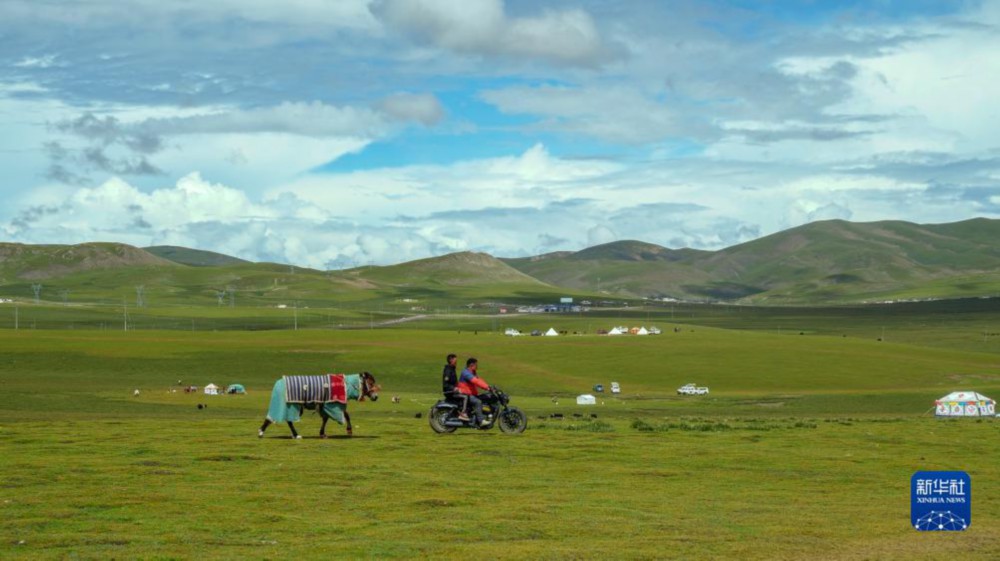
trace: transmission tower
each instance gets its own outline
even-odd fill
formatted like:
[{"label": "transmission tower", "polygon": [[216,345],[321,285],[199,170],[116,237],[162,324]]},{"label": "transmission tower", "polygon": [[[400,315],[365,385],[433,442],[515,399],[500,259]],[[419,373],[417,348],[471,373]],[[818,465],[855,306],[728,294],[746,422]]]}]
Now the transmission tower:
[{"label": "transmission tower", "polygon": [[227,290],[229,294],[230,306],[231,307],[235,307],[235,289],[231,287],[227,287]]},{"label": "transmission tower", "polygon": [[136,291],[136,307],[139,308],[144,307],[144,300],[143,296],[144,292],[144,285],[138,285],[135,287]]},{"label": "transmission tower", "polygon": [[43,285],[41,284],[32,284],[32,289],[34,293],[34,300],[37,305],[40,299],[40,295]]},{"label": "transmission tower", "polygon": [[68,303],[69,290],[65,289],[64,289],[60,291],[60,294],[64,303],[64,305]]},{"label": "transmission tower", "polygon": [[221,291],[217,291],[217,294],[218,306],[222,306],[224,302],[226,294],[225,290]]}]

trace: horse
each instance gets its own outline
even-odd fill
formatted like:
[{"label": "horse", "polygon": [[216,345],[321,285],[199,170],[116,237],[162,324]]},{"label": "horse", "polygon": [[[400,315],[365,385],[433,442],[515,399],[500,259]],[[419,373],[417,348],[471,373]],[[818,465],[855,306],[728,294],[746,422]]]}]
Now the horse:
[{"label": "horse", "polygon": [[275,382],[267,415],[258,432],[258,437],[262,438],[267,427],[272,423],[287,422],[294,439],[301,439],[293,423],[300,420],[304,409],[317,410],[322,418],[320,437],[326,438],[325,428],[328,420],[332,418],[343,425],[346,419],[346,431],[348,436],[353,435],[353,427],[346,406],[349,399],[363,401],[366,397],[376,402],[380,388],[372,374],[368,372],[357,374],[329,374],[321,376],[284,376]]}]

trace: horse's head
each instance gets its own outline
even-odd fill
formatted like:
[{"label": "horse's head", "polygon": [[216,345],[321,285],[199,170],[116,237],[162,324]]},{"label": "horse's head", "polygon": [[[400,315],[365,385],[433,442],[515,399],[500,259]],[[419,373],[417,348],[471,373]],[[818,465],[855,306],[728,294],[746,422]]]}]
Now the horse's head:
[{"label": "horse's head", "polygon": [[359,401],[367,397],[373,401],[377,401],[379,392],[381,388],[376,382],[375,377],[367,371],[360,374],[362,382],[361,395]]}]

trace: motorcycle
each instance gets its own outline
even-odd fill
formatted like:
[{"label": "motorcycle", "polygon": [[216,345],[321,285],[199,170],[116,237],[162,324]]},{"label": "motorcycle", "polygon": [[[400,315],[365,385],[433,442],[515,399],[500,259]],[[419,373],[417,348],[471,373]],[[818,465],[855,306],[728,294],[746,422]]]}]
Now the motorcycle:
[{"label": "motorcycle", "polygon": [[493,385],[489,392],[478,395],[483,404],[483,416],[487,420],[487,424],[477,427],[473,419],[463,420],[458,417],[461,410],[461,404],[444,398],[432,406],[429,415],[429,425],[436,433],[451,433],[460,428],[470,428],[484,430],[491,430],[494,425],[498,426],[501,432],[509,434],[520,434],[527,428],[527,416],[520,409],[509,405],[509,395]]}]

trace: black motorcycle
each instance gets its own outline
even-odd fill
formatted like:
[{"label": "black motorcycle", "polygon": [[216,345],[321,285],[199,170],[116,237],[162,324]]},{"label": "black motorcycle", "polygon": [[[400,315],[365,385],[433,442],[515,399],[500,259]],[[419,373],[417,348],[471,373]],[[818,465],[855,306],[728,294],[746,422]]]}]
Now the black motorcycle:
[{"label": "black motorcycle", "polygon": [[487,424],[477,427],[473,419],[467,420],[460,420],[461,402],[455,400],[443,399],[437,402],[431,409],[429,415],[429,424],[436,433],[450,433],[459,428],[468,428],[484,430],[492,429],[496,424],[503,433],[514,434],[522,433],[527,427],[527,416],[518,408],[509,406],[509,396],[494,385],[489,392],[478,395],[483,404],[483,416],[487,420]]}]

